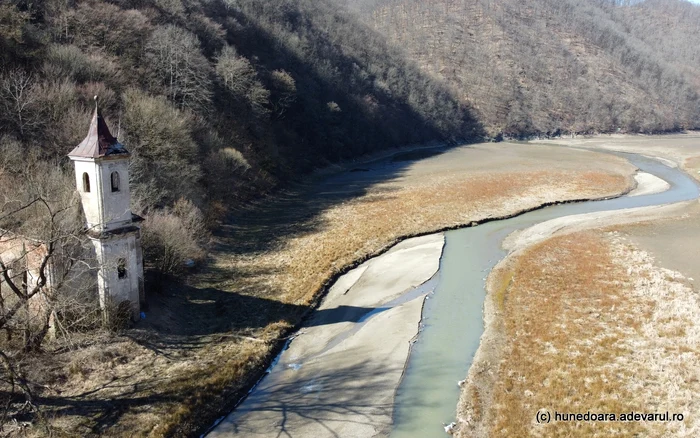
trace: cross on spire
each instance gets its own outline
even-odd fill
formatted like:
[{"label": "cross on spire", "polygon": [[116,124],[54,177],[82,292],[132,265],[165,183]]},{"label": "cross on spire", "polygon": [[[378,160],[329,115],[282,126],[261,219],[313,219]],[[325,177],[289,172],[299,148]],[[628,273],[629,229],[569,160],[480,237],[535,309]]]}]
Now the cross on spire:
[{"label": "cross on spire", "polygon": [[98,158],[111,155],[124,154],[129,154],[122,144],[111,134],[107,125],[99,109],[98,100],[98,96],[94,96],[95,108],[94,112],[87,135],[81,143],[68,154],[69,157],[92,158]]}]

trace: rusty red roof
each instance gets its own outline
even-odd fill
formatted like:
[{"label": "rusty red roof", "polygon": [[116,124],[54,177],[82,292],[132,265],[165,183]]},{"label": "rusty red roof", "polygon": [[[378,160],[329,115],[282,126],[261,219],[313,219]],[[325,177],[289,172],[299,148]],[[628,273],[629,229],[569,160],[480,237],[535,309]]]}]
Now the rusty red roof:
[{"label": "rusty red roof", "polygon": [[129,154],[122,144],[111,134],[98,107],[96,106],[87,136],[81,143],[68,154],[69,157],[96,158],[112,155],[123,154]]}]

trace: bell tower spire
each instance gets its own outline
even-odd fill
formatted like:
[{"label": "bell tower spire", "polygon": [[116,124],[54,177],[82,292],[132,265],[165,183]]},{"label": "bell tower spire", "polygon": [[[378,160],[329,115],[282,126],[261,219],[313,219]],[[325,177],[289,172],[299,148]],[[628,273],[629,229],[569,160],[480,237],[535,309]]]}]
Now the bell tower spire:
[{"label": "bell tower spire", "polygon": [[137,319],[143,299],[143,266],[139,222],[141,218],[132,214],[130,207],[129,172],[129,153],[119,141],[111,133],[100,111],[97,95],[95,98],[95,107],[86,138],[67,155],[74,163],[77,187],[86,219],[87,233],[94,245],[99,266],[98,277],[98,284],[101,306],[106,309],[110,301],[118,305],[124,302],[129,303],[133,319]]},{"label": "bell tower spire", "polygon": [[129,224],[132,220],[130,205],[130,194],[128,182],[128,166],[130,154],[124,147],[111,133],[99,109],[97,96],[95,96],[95,108],[87,135],[83,141],[68,154],[75,164],[76,180],[87,222],[88,228],[92,231],[101,231],[112,230]]}]

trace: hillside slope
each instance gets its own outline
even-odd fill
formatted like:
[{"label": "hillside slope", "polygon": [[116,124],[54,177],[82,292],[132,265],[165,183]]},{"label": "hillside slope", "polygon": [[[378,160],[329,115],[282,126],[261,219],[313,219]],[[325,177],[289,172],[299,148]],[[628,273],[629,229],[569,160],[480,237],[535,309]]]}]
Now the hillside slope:
[{"label": "hillside slope", "polygon": [[[32,151],[36,159],[66,164],[65,154],[85,137],[93,105],[92,95],[99,95],[103,113],[134,157],[132,182],[135,186],[136,212],[168,205],[181,195],[206,208],[213,200],[229,203],[242,195],[242,185],[260,193],[276,183],[327,164],[377,150],[414,143],[455,138],[464,139],[480,134],[479,125],[446,85],[424,73],[385,42],[382,36],[326,0],[279,1],[272,4],[250,0],[92,0],[72,2],[14,0],[0,4],[0,150],[5,156],[18,149]],[[6,167],[23,168],[21,162]]]},{"label": "hillside slope", "polygon": [[431,75],[447,80],[477,109],[479,117],[492,135],[503,134],[515,136],[545,133],[648,132],[684,129],[700,126],[700,83],[697,74],[700,68],[700,7],[681,0],[651,0],[643,2],[622,2],[579,0],[438,0],[434,1],[396,0],[370,0],[351,3],[364,19],[396,45],[402,47]]}]

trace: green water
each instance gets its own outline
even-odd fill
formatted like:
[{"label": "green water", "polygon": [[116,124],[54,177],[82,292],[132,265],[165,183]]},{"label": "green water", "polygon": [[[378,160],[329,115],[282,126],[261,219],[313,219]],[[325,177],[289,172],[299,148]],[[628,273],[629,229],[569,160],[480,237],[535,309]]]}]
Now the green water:
[{"label": "green water", "polygon": [[491,222],[474,227],[447,232],[445,236],[445,246],[434,292],[425,303],[422,330],[411,352],[407,369],[395,399],[392,438],[445,438],[444,426],[455,420],[459,392],[458,381],[465,379],[483,333],[483,306],[485,295],[485,279],[490,271],[506,254],[501,248],[502,241],[511,232],[559,217],[592,212],[655,205],[698,198],[698,187],[690,177],[677,169],[668,167],[654,160],[631,154],[623,154],[627,159],[642,170],[655,175],[669,182],[672,188],[662,193],[635,197],[624,197],[608,200],[556,205],[508,219]]}]

